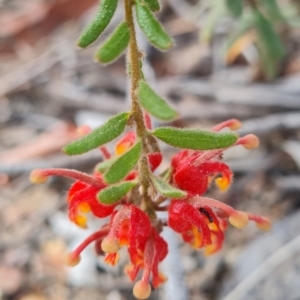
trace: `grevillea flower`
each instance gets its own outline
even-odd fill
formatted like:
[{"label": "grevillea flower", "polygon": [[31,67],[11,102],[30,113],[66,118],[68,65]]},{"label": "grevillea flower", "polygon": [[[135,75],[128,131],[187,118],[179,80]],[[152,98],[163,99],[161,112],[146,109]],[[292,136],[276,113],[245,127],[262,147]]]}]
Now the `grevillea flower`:
[{"label": "grevillea flower", "polygon": [[[203,249],[206,256],[221,250],[224,242],[225,232],[229,223],[237,228],[242,228],[247,225],[248,221],[254,221],[258,228],[265,230],[270,229],[270,223],[268,219],[257,215],[236,210],[226,204],[204,196],[213,181],[224,192],[231,184],[233,175],[228,165],[222,161],[223,152],[230,147],[241,145],[247,149],[258,147],[258,140],[253,134],[238,138],[234,144],[226,148],[201,151],[185,149],[179,152],[172,158],[170,167],[155,184],[148,178],[158,178],[156,174],[152,174],[162,162],[162,155],[157,146],[151,147],[146,143],[142,145],[146,150],[139,163],[146,161],[147,183],[143,186],[135,186],[137,180],[145,180],[136,167],[129,168],[127,174],[124,179],[109,185],[105,178],[107,169],[113,164],[120,164],[129,153],[129,162],[137,162],[130,151],[139,143],[135,132],[129,131],[116,143],[114,158],[104,145],[98,148],[102,153],[104,160],[104,167],[90,175],[73,170],[59,169],[34,170],[31,174],[31,180],[35,183],[44,183],[49,176],[55,175],[69,177],[75,181],[68,191],[67,199],[69,219],[81,228],[87,228],[87,213],[91,213],[94,217],[101,218],[109,217],[105,225],[87,238],[73,251],[67,254],[65,258],[66,265],[74,266],[80,262],[80,254],[89,244],[94,243],[97,254],[104,256],[104,261],[109,264],[114,265],[118,262],[118,252],[121,247],[127,247],[130,261],[125,271],[131,281],[136,281],[133,290],[134,295],[139,299],[145,299],[151,294],[151,287],[156,288],[166,281],[166,277],[159,271],[159,264],[166,256],[168,252],[168,246],[165,240],[160,235],[164,226],[168,226],[181,235],[184,241],[196,249]],[[239,128],[240,124],[237,120],[232,119],[215,126],[211,131],[218,131],[226,127],[233,129]],[[167,211],[168,215],[167,221],[158,219],[155,211]],[[151,129],[151,119],[146,113],[145,117],[147,128]],[[130,192],[123,193],[123,188],[132,183]],[[87,134],[91,130],[84,126],[80,133]],[[105,203],[103,199],[109,199],[110,195],[115,200],[111,203]],[[164,201],[168,201],[168,205],[160,206]]]},{"label": "grevillea flower", "polygon": [[151,289],[149,282],[152,274],[152,286],[157,287],[167,279],[158,271],[158,263],[163,260],[167,254],[167,244],[160,236],[156,229],[152,226],[148,215],[144,212],[133,205],[124,205],[112,218],[109,234],[102,240],[102,248],[104,252],[108,253],[109,263],[111,260],[110,256],[115,257],[118,250],[121,246],[127,246],[130,258],[131,264],[126,268],[126,272],[130,279],[134,281],[140,269],[143,269],[142,279],[136,283],[134,288],[136,297],[149,297]]},{"label": "grevillea flower", "polygon": [[113,211],[116,205],[104,205],[97,200],[97,194],[106,186],[102,180],[99,174],[98,177],[102,183],[102,185],[93,186],[81,181],[76,181],[71,187],[68,192],[69,216],[70,220],[79,226],[83,228],[87,228],[87,218],[84,214],[91,211],[94,216],[99,218],[103,218],[109,216]]},{"label": "grevillea flower", "polygon": [[54,168],[55,169],[44,169],[46,170],[37,169],[32,172],[30,177],[32,182],[37,183],[42,183],[46,181],[48,177],[54,175],[67,177],[76,180],[74,184],[70,188],[67,195],[69,215],[70,220],[80,227],[85,228],[87,227],[87,218],[84,214],[91,212],[95,217],[102,218],[111,215],[115,207],[115,204],[107,205],[103,204],[97,200],[97,195],[106,185],[103,180],[101,174],[96,173],[92,176],[74,170]]},{"label": "grevillea flower", "polygon": [[203,197],[192,197],[184,201],[180,200],[172,200],[168,210],[169,217],[168,224],[173,230],[181,234],[185,242],[189,243],[195,249],[205,248],[205,254],[207,255],[215,253],[222,248],[224,237],[224,232],[227,228],[228,222],[236,228],[242,228],[246,226],[249,220],[255,221],[259,229],[268,230],[270,227],[270,221],[266,218],[256,215],[238,211],[223,203],[214,199]]}]

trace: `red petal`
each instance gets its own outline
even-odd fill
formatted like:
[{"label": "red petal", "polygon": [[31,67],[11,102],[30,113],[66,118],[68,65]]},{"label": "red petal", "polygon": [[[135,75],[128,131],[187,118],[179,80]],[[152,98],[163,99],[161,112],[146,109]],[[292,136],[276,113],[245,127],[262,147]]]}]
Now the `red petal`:
[{"label": "red petal", "polygon": [[187,165],[179,169],[174,175],[174,180],[177,186],[181,189],[197,195],[201,195],[205,193],[208,187],[208,178],[206,170],[202,168],[202,165],[198,166],[191,165]]},{"label": "red petal", "polygon": [[77,192],[89,186],[85,183],[80,181],[75,181],[71,186],[69,189],[67,199],[70,200],[73,195]]},{"label": "red petal", "polygon": [[97,217],[102,218],[108,216],[113,212],[115,205],[104,205],[99,202],[96,198],[96,194],[100,191],[99,187],[89,186],[75,193],[71,199],[70,200],[69,208],[69,212],[71,215],[77,213],[77,209],[78,205],[82,202],[85,202],[89,204],[93,214]]},{"label": "red petal", "polygon": [[162,161],[162,154],[159,152],[154,152],[156,153],[151,153],[148,155],[149,165],[150,163],[150,168],[152,172],[159,166]]},{"label": "red petal", "polygon": [[136,207],[136,206],[132,205],[131,208],[130,230],[129,237],[130,253],[132,264],[140,263],[141,255],[144,251],[145,245],[148,239],[151,232],[151,225],[150,220],[147,214]]},{"label": "red petal", "polygon": [[169,207],[169,218],[168,223],[171,228],[177,232],[181,233],[185,233],[191,229],[191,224],[197,227],[201,232],[203,236],[204,245],[208,245],[211,244],[211,240],[209,227],[208,227],[204,218],[198,210],[191,205],[183,201],[177,200],[173,200]]}]

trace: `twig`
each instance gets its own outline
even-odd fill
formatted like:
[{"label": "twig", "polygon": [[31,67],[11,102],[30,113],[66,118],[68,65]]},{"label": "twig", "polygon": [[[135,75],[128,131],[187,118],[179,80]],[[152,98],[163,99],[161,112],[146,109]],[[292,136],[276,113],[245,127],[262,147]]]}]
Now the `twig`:
[{"label": "twig", "polygon": [[300,251],[300,235],[299,235],[280,248],[267,259],[258,267],[247,277],[236,286],[223,300],[235,300],[244,299],[244,296],[252,289],[262,280],[266,277],[289,258],[295,254]]},{"label": "twig", "polygon": [[[54,101],[60,101],[60,105],[70,105],[74,106],[78,108],[91,109],[104,112],[111,113],[115,113],[121,110],[125,110],[127,108],[124,101],[123,102],[123,97],[118,99],[118,96],[112,96],[107,93],[95,94],[97,93],[89,93],[83,89],[70,82],[59,80],[52,80],[46,87],[48,93],[54,96]],[[63,98],[64,101],[56,100],[58,98]]]},{"label": "twig", "polygon": [[286,113],[274,114],[263,117],[253,119],[243,122],[243,127],[238,131],[242,135],[252,133],[260,135],[268,134],[273,131],[282,129],[286,129],[290,130],[300,128],[300,112],[294,112],[290,113]]},{"label": "twig", "polygon": [[18,69],[11,72],[1,77],[0,92],[0,96],[4,95],[9,93],[15,89],[28,82],[40,74],[45,72],[64,58],[62,55],[57,55],[57,45],[52,47],[38,57],[31,60],[22,66],[19,66]]}]

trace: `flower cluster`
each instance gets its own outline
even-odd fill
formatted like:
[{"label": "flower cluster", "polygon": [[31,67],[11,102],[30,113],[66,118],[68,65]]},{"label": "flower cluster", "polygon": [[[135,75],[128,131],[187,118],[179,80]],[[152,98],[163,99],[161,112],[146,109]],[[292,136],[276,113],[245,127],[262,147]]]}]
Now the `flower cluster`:
[{"label": "flower cluster", "polygon": [[[146,299],[151,293],[151,281],[153,289],[159,286],[167,279],[159,270],[159,264],[166,256],[168,252],[168,246],[165,240],[160,235],[164,226],[168,226],[181,235],[184,241],[196,249],[204,249],[206,255],[212,254],[221,249],[224,241],[224,233],[229,223],[238,228],[242,228],[251,220],[255,222],[260,229],[269,230],[270,224],[268,219],[260,216],[236,210],[226,204],[211,198],[205,197],[208,187],[214,183],[224,192],[231,184],[233,175],[228,165],[221,161],[224,150],[234,146],[241,145],[247,149],[258,147],[258,140],[256,136],[250,135],[238,138],[232,145],[218,149],[202,150],[185,149],[180,151],[172,158],[170,168],[159,177],[165,183],[159,185],[154,181],[148,180],[146,185],[136,184],[144,180],[139,173],[139,167],[133,167],[118,185],[108,183],[105,175],[118,159],[128,157],[138,140],[135,133],[131,131],[116,143],[115,156],[111,155],[105,146],[99,147],[103,155],[104,161],[97,166],[91,175],[68,169],[36,169],[31,174],[31,180],[35,183],[43,183],[51,175],[65,176],[76,180],[70,188],[67,196],[69,217],[72,222],[82,228],[87,228],[87,212],[98,218],[107,218],[107,223],[81,243],[75,250],[66,255],[65,262],[69,265],[73,266],[79,263],[81,253],[90,242],[95,244],[96,254],[104,256],[104,260],[109,264],[114,265],[118,262],[118,250],[122,247],[127,247],[130,260],[130,264],[125,270],[130,280],[135,281],[141,271],[140,279],[134,284],[133,293],[139,299]],[[156,150],[147,154],[149,170],[149,177],[157,175],[155,171],[162,161],[162,154]],[[240,127],[238,120],[232,119],[215,126],[210,132],[217,132],[226,127],[233,130]],[[114,199],[123,183],[135,183],[130,190],[119,193],[116,201],[108,202],[103,200],[106,196],[105,191],[109,191],[108,195]],[[168,222],[157,218],[156,211],[168,211]],[[146,115],[147,127],[150,128],[149,116]]]}]

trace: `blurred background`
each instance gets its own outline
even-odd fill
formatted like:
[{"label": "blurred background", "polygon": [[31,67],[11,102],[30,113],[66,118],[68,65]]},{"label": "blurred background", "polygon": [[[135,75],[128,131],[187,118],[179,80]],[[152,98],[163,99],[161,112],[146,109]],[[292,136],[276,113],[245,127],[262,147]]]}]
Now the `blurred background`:
[{"label": "blurred background", "polygon": [[[273,227],[270,232],[260,232],[252,223],[242,230],[229,227],[223,251],[207,258],[201,251],[194,251],[176,235],[169,237],[177,253],[176,266],[172,265],[172,260],[166,262],[162,269],[171,278],[177,272],[183,276],[182,286],[176,286],[176,280],[152,294],[152,299],[231,300],[300,300],[300,294],[300,112],[300,37],[299,0],[260,0],[258,8],[264,17],[262,21],[255,18],[253,1],[244,1],[241,6],[233,7],[224,0],[207,1],[165,0],[159,16],[168,32],[177,43],[169,53],[161,53],[148,45],[142,34],[138,32],[139,44],[147,56],[145,63],[145,75],[159,94],[166,96],[180,113],[180,117],[170,125],[208,128],[229,118],[237,118],[244,122],[240,134],[254,133],[259,136],[262,145],[254,151],[245,151],[238,147],[226,153],[224,158],[235,173],[234,183],[228,192],[222,193],[212,187],[208,194],[241,210],[249,211],[272,218]],[[119,300],[132,299],[132,285],[122,272],[128,256],[122,256],[118,266],[112,269],[104,264],[101,257],[96,257],[92,248],[86,249],[80,265],[70,270],[61,264],[63,254],[77,245],[99,225],[95,219],[87,231],[78,229],[67,219],[65,195],[71,181],[53,177],[45,184],[36,187],[29,182],[28,175],[33,168],[54,167],[72,168],[90,172],[101,157],[97,150],[78,157],[67,157],[60,153],[61,146],[76,137],[76,126],[87,124],[93,127],[105,122],[111,115],[128,108],[127,83],[124,56],[106,68],[93,62],[93,55],[99,42],[85,50],[76,48],[76,41],[82,29],[94,16],[98,0],[0,0],[0,300]],[[122,0],[120,6],[103,38],[123,19]],[[164,147],[166,166],[175,149]]]}]

